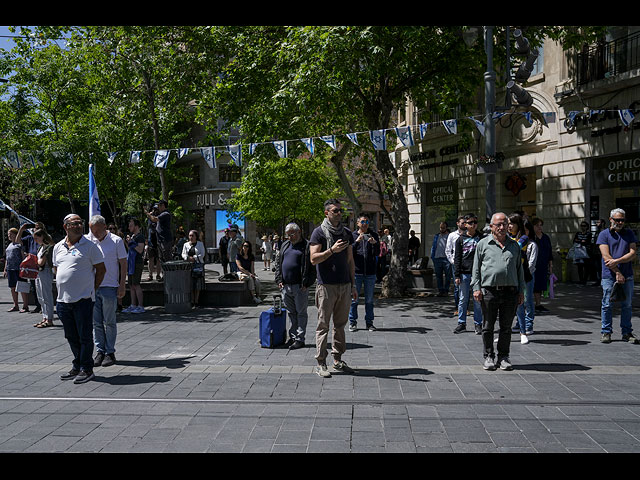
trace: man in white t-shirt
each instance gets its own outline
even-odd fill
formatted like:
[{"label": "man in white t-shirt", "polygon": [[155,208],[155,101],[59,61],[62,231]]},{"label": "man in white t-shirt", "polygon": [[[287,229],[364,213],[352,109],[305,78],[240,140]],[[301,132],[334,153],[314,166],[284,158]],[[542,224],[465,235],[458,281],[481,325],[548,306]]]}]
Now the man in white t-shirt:
[{"label": "man in white t-shirt", "polygon": [[103,254],[98,247],[83,236],[84,222],[77,214],[66,215],[63,224],[67,236],[55,245],[52,255],[52,263],[55,270],[58,294],[56,308],[57,314],[63,325],[65,335],[74,356],[72,369],[67,373],[60,376],[61,380],[74,380],[74,383],[84,383],[94,378],[93,367],[93,305],[97,288],[102,282],[106,271]]},{"label": "man in white t-shirt", "polygon": [[106,221],[101,215],[94,215],[89,222],[90,231],[85,237],[97,245],[103,254],[106,271],[104,278],[97,290],[93,313],[93,337],[97,352],[94,361],[94,366],[109,366],[115,364],[115,347],[117,332],[116,314],[118,299],[124,297],[127,268],[127,252],[123,240],[118,236],[108,231]]},{"label": "man in white t-shirt", "polygon": [[[445,254],[451,265],[451,271],[454,271],[453,267],[455,258],[455,246],[458,238],[466,232],[465,216],[463,215],[457,217],[457,231],[451,232],[447,238],[447,243],[445,249]],[[454,282],[454,293],[455,315],[458,316],[459,290],[459,286]]]}]

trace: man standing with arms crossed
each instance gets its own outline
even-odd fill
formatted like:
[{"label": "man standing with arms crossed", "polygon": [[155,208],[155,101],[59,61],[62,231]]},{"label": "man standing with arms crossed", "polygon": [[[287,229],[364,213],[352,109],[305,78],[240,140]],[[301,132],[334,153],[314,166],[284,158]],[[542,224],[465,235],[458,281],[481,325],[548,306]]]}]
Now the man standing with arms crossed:
[{"label": "man standing with arms crossed", "polygon": [[56,271],[56,281],[58,293],[56,307],[58,316],[63,325],[65,335],[74,356],[71,371],[60,376],[61,380],[73,380],[77,384],[86,382],[94,378],[93,367],[93,313],[95,293],[103,280],[106,270],[102,253],[98,247],[83,235],[84,222],[77,214],[69,214],[63,221],[63,226],[67,236],[54,246],[52,257],[52,263]]},{"label": "man standing with arms crossed", "polygon": [[342,207],[338,199],[329,199],[324,204],[325,218],[321,225],[314,230],[310,238],[310,252],[311,262],[317,269],[316,305],[318,309],[318,323],[316,331],[316,359],[318,363],[316,373],[322,377],[332,376],[326,365],[327,349],[327,340],[331,316],[333,319],[332,355],[334,359],[334,370],[350,373],[354,371],[341,359],[346,349],[345,327],[347,323],[351,300],[357,299],[357,292],[355,286],[355,267],[351,245],[353,241],[352,233],[342,223]]},{"label": "man standing with arms crossed", "polygon": [[[471,283],[474,293],[474,299],[481,302],[483,318],[482,335],[484,349],[483,354],[485,360],[483,366],[484,370],[494,370],[498,367],[502,370],[513,370],[509,358],[511,336],[511,328],[518,304],[523,304],[525,284],[519,244],[507,235],[508,221],[507,216],[502,212],[493,214],[490,225],[492,233],[477,243],[473,265]],[[495,360],[493,335],[496,319],[499,323],[499,333],[497,345],[497,364]]]},{"label": "man standing with arms crossed", "polygon": [[117,333],[116,311],[118,298],[123,298],[125,294],[125,286],[127,271],[127,252],[122,239],[118,236],[108,231],[105,219],[99,215],[94,215],[89,222],[90,233],[85,236],[97,246],[103,254],[106,271],[105,277],[96,292],[93,314],[94,340],[97,352],[94,361],[94,366],[109,366],[115,364],[115,345]]}]

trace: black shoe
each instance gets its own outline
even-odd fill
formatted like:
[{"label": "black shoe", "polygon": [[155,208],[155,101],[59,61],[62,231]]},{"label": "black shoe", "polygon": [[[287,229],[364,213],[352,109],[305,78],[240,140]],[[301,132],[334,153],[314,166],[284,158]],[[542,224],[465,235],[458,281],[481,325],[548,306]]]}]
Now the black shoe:
[{"label": "black shoe", "polygon": [[292,346],[294,342],[294,339],[292,338],[290,338],[285,342],[284,347],[288,348]]},{"label": "black shoe", "polygon": [[102,365],[105,357],[104,353],[100,352],[98,352],[95,357],[93,365],[97,367]]},{"label": "black shoe", "polygon": [[304,342],[297,340],[296,340],[289,346],[289,350],[293,350],[301,348],[305,346]]},{"label": "black shoe", "polygon": [[477,335],[481,335],[482,333],[482,326],[478,324],[475,324],[475,334]]},{"label": "black shoe", "polygon": [[35,309],[30,311],[30,313],[40,313],[41,311],[41,309],[38,305]]},{"label": "black shoe", "polygon": [[115,354],[106,354],[102,363],[102,366],[105,367],[113,365],[116,361]]},{"label": "black shoe", "polygon": [[456,334],[462,333],[462,332],[466,331],[466,324],[462,323],[458,323],[457,327],[454,329],[453,333]]},{"label": "black shoe", "polygon": [[75,378],[74,380],[74,384],[80,384],[85,383],[93,379],[95,376],[93,372],[87,372],[82,370],[79,373]]},{"label": "black shoe", "polygon": [[78,370],[73,369],[68,372],[68,373],[60,375],[60,379],[63,380],[72,380],[76,378],[76,376],[81,372]]}]

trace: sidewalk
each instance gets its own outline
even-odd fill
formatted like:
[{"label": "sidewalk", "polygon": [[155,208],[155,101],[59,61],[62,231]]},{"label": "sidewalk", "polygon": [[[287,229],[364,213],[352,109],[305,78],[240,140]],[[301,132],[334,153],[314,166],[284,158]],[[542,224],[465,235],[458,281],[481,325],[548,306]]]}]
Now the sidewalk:
[{"label": "sidewalk", "polygon": [[[71,353],[57,317],[53,328],[37,329],[32,327],[40,315],[9,313],[10,293],[4,281],[0,287],[0,452],[557,452],[640,452],[640,347],[620,341],[619,316],[614,317],[613,343],[600,344],[600,288],[559,284],[556,299],[546,301],[550,314],[537,316],[529,345],[520,345],[518,333],[512,336],[511,355],[514,371],[483,371],[481,338],[472,332],[454,335],[453,299],[430,296],[376,301],[376,332],[366,331],[362,317],[357,332],[347,332],[348,349],[343,359],[357,371],[353,374],[335,374],[326,380],[313,373],[315,362],[314,332],[317,315],[311,291],[306,347],[295,351],[261,348],[258,343],[258,318],[276,291],[272,274],[256,265],[266,299],[262,306],[197,309],[183,315],[166,315],[161,307],[150,307],[145,315],[118,314],[117,365],[95,368],[96,380],[80,385],[59,381],[59,375],[70,369]],[[640,330],[640,321],[634,314],[633,321]]]}]

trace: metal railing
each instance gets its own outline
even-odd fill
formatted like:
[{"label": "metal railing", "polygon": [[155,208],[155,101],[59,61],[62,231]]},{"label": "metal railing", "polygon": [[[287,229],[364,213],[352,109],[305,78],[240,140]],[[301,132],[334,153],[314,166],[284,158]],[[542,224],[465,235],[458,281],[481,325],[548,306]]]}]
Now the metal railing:
[{"label": "metal railing", "polygon": [[583,85],[598,80],[612,77],[636,68],[640,68],[640,32],[608,42],[603,42],[594,46],[586,47],[577,55],[577,85]]}]

